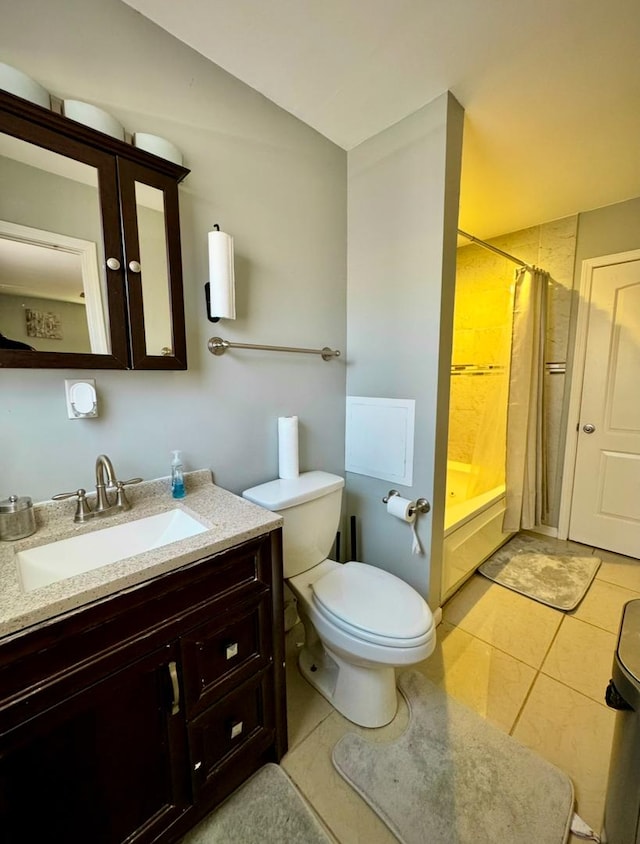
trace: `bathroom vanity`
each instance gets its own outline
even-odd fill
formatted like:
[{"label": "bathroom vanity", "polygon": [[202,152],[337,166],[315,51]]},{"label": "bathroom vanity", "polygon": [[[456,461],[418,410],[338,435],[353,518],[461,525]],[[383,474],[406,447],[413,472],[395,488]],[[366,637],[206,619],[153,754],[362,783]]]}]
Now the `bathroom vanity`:
[{"label": "bathroom vanity", "polygon": [[[16,593],[10,557],[18,547],[36,544],[37,535],[1,552],[0,571],[8,597],[4,599],[4,627],[18,627],[0,638],[0,826],[4,842],[47,840],[101,843],[176,841],[264,762],[280,760],[287,748],[282,607],[282,561],[279,519],[209,483],[192,491],[182,505],[210,528],[196,537],[23,594]],[[136,506],[123,518],[133,520],[142,513],[176,506],[167,495]]]}]

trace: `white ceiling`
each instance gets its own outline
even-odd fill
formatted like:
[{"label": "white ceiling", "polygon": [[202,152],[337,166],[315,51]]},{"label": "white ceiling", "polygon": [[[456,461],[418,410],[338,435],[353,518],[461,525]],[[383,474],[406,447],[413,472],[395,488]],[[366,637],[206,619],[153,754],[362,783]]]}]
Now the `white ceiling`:
[{"label": "white ceiling", "polygon": [[129,5],[347,150],[433,100],[449,88],[466,110],[460,227],[481,237],[489,237],[640,195],[640,1],[634,0],[180,0],[126,0]]}]

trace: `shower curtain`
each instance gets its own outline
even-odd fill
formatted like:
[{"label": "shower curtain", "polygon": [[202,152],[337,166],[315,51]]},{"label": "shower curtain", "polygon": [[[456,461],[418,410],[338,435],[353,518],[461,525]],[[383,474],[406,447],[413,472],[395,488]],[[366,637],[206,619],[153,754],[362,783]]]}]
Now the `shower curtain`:
[{"label": "shower curtain", "polygon": [[[508,389],[508,352],[506,352],[504,363],[496,373],[483,376],[487,383],[486,394],[474,443],[471,464],[472,468],[466,497],[472,498],[501,486],[505,484],[505,463],[506,417]],[[508,337],[505,337],[504,348],[509,349]]]},{"label": "shower curtain", "polygon": [[506,509],[503,525],[504,532],[530,528],[543,523],[548,514],[548,493],[546,471],[546,456],[544,374],[547,309],[547,294],[549,274],[536,268],[522,268],[516,272],[507,425],[506,482]]}]

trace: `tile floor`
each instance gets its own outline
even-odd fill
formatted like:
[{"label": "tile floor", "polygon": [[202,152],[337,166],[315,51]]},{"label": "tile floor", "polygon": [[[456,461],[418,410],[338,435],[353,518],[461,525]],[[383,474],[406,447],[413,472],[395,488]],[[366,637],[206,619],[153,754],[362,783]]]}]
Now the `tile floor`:
[{"label": "tile floor", "polygon": [[[576,611],[566,615],[475,575],[446,603],[434,655],[415,667],[455,697],[566,772],[574,782],[578,812],[597,832],[601,829],[609,756],[616,714],[604,704],[604,692],[609,679],[623,603],[640,596],[640,560],[559,541],[559,553],[569,545],[601,557],[602,563],[588,593]],[[331,752],[338,739],[348,731],[361,732],[371,739],[385,741],[400,735],[407,723],[407,711],[403,699],[394,722],[378,731],[358,728],[338,714],[298,673],[295,657],[304,632],[300,624],[287,634],[287,671],[290,750],[281,764],[339,844],[397,844],[396,839],[366,804],[342,779],[332,767]]]}]

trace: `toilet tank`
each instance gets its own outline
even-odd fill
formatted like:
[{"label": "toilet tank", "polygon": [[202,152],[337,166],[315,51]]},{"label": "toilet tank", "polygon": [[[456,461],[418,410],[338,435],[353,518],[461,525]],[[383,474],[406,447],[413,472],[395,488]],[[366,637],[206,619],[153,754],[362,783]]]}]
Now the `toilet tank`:
[{"label": "toilet tank", "polygon": [[243,497],[271,511],[279,513],[283,519],[283,557],[285,578],[290,578],[311,568],[326,559],[334,542],[339,523],[344,478],[320,470],[300,474],[296,479],[280,479],[256,486],[243,492]]}]

